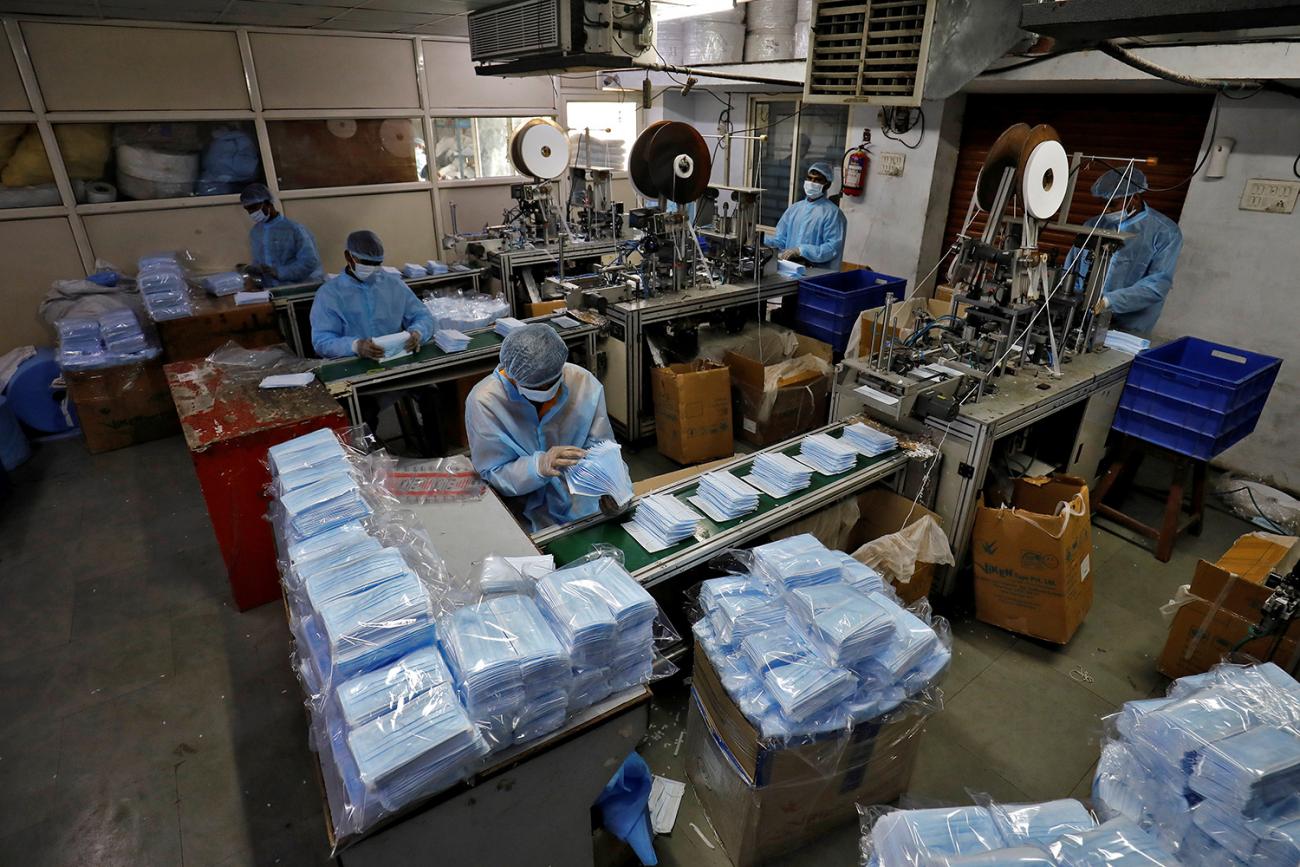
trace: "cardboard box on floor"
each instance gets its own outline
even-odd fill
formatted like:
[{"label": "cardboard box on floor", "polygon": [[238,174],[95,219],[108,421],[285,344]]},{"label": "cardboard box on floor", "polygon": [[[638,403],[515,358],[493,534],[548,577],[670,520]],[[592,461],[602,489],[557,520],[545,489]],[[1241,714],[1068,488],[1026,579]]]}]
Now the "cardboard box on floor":
[{"label": "cardboard box on floor", "polygon": [[655,368],[651,371],[652,389],[655,411],[657,447],[662,454],[682,464],[691,464],[734,454],[732,425],[731,382],[730,370],[724,365],[704,359]]},{"label": "cardboard box on floor", "polygon": [[[933,517],[942,527],[942,521],[938,514],[917,503],[892,491],[882,488],[869,490],[858,496],[859,520],[851,530],[844,550],[851,553],[866,543],[896,532],[927,515]],[[928,596],[932,588],[937,566],[933,564],[917,561],[911,579],[904,584],[890,579],[890,583],[905,605]]]},{"label": "cardboard box on floor", "polygon": [[63,374],[69,395],[76,406],[82,432],[88,450],[92,453],[100,453],[170,436],[181,430],[175,405],[172,400],[161,359],[95,370],[68,371]]},{"label": "cardboard box on floor", "polygon": [[805,744],[783,748],[764,741],[726,693],[702,649],[697,644],[687,728],[686,771],[714,830],[735,867],[749,867],[797,848],[831,828],[857,819],[856,805],[886,804],[907,791],[926,717],[917,713],[884,723],[868,722]]},{"label": "cardboard box on floor", "polygon": [[[945,300],[914,297],[894,304],[891,311],[887,337],[902,339],[911,334],[915,327],[917,311],[923,311],[934,319],[952,314],[951,297]],[[856,340],[858,358],[868,356],[879,344],[879,324],[883,318],[884,306],[863,311],[854,327],[858,333]],[[855,345],[855,339],[851,333],[849,346]],[[957,312],[962,313],[968,305],[962,305]],[[873,326],[878,330],[873,336]]]},{"label": "cardboard box on floor", "polygon": [[[1286,570],[1295,556],[1300,555],[1296,537],[1255,532],[1241,536],[1217,562],[1199,561],[1185,599],[1174,613],[1166,643],[1159,659],[1158,670],[1169,677],[1176,678],[1208,671],[1242,641],[1260,620],[1261,606],[1273,591],[1265,583],[1273,569]],[[1300,646],[1300,620],[1290,625],[1274,660],[1285,667]],[[1269,652],[1275,637],[1261,637],[1248,642],[1239,649],[1259,659]]]},{"label": "cardboard box on floor", "polygon": [[633,483],[633,491],[636,496],[641,496],[682,480],[692,478],[717,468],[731,461],[734,455],[729,456],[705,463],[679,469],[641,480]]},{"label": "cardboard box on floor", "polygon": [[[1090,510],[1087,483],[1081,478],[1059,474],[1051,477],[1023,477],[1016,480],[1011,508],[994,509],[979,503],[971,543],[975,587],[977,619],[1015,632],[1065,645],[1086,617],[1092,601]],[[1064,502],[1069,508],[1057,509]]]},{"label": "cardboard box on floor", "polygon": [[735,436],[759,447],[771,445],[825,424],[828,419],[833,350],[828,343],[771,326],[746,343],[725,353],[724,361],[731,371]]}]

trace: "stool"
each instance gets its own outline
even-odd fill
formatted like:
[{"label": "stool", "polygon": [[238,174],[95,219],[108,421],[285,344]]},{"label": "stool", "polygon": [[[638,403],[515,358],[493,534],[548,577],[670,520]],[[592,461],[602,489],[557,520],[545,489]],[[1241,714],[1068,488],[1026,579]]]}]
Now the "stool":
[{"label": "stool", "polygon": [[[1207,462],[1181,454],[1131,436],[1124,436],[1118,446],[1118,455],[1099,484],[1096,493],[1096,513],[1156,541],[1155,557],[1162,562],[1169,562],[1176,537],[1184,531],[1199,537],[1203,526]],[[1172,474],[1162,522],[1158,528],[1147,525],[1104,501],[1119,484],[1120,502],[1142,461],[1149,454],[1161,457],[1172,463]],[[1191,501],[1187,519],[1182,521],[1184,493],[1189,468],[1192,480]]]}]

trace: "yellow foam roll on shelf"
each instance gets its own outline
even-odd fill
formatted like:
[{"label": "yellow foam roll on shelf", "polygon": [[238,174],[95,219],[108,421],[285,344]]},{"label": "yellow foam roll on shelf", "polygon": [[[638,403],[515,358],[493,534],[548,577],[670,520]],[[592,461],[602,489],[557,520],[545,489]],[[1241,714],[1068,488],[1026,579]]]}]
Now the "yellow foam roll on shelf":
[{"label": "yellow foam roll on shelf", "polygon": [[7,187],[22,187],[35,186],[53,182],[53,175],[38,131],[35,126],[30,126],[23,135],[0,175],[0,183]]},{"label": "yellow foam roll on shelf", "polygon": [[55,126],[55,135],[69,178],[88,180],[102,180],[111,151],[112,125],[104,123],[78,123],[74,124],[60,124]]},{"label": "yellow foam roll on shelf", "polygon": [[24,124],[0,124],[0,170],[4,167],[16,149],[20,140],[28,127]]}]

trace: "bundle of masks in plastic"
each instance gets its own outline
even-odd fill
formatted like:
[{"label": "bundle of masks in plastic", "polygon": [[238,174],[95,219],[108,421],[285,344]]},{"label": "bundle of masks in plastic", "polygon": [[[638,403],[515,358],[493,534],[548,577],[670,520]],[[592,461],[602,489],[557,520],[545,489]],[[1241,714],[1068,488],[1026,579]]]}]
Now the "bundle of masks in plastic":
[{"label": "bundle of masks in plastic", "polygon": [[510,311],[509,305],[503,298],[476,293],[426,298],[424,302],[433,319],[435,331],[442,329],[450,329],[465,332],[492,326],[498,318],[509,315]]},{"label": "bundle of masks in plastic", "polygon": [[97,317],[69,316],[57,321],[58,345],[57,362],[63,370],[99,369],[149,360],[157,357],[161,351],[156,342],[146,335],[134,311],[127,308],[106,311]]},{"label": "bundle of masks in plastic", "polygon": [[207,275],[200,280],[200,284],[208,294],[219,297],[229,295],[233,295],[243,290],[245,286],[245,279],[242,273],[233,271]]},{"label": "bundle of masks in plastic", "polygon": [[164,253],[143,257],[138,261],[136,284],[151,320],[162,321],[193,315],[193,308],[181,253]]},{"label": "bundle of masks in plastic", "polygon": [[828,550],[808,534],[732,554],[735,561],[748,563],[749,573],[707,580],[701,584],[698,599],[700,614],[692,631],[731,698],[764,738],[795,739],[848,728],[899,709],[933,707],[940,701],[936,687],[951,658],[947,621],[932,617],[925,601],[908,611],[877,574],[842,553]]},{"label": "bundle of masks in plastic", "polygon": [[1104,815],[1124,818],[1146,829],[1185,865],[1292,867],[1300,863],[1300,685],[1272,662],[1246,666],[1221,664],[1209,672],[1176,680],[1165,698],[1129,702],[1106,722],[1112,737],[1104,744],[1094,781],[1093,800]]},{"label": "bundle of masks in plastic", "polygon": [[613,440],[601,440],[589,447],[584,457],[575,464],[565,470],[565,477],[570,494],[599,497],[609,495],[620,508],[630,502],[634,494],[629,472],[622,456],[621,446]]},{"label": "bundle of masks in plastic", "polygon": [[414,279],[429,277],[429,271],[425,266],[414,263],[405,263],[401,269],[401,274],[404,279]]}]

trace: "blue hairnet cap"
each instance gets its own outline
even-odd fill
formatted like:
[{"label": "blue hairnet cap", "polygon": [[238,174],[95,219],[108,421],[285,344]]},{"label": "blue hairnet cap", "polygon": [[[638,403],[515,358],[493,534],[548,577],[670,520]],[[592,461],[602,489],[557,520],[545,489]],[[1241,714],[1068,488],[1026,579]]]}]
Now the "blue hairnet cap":
[{"label": "blue hairnet cap", "polygon": [[829,182],[834,181],[834,171],[828,162],[816,162],[809,166],[808,172],[815,172],[823,176]]},{"label": "blue hairnet cap", "polygon": [[1136,167],[1132,167],[1125,178],[1125,173],[1114,169],[1110,169],[1095,181],[1091,188],[1091,194],[1100,199],[1122,198],[1136,195],[1146,192],[1148,188],[1147,179],[1144,173]]},{"label": "blue hairnet cap", "polygon": [[272,195],[269,189],[265,184],[259,183],[252,183],[245,187],[240,194],[240,202],[241,206],[246,207],[257,205],[272,201]]},{"label": "blue hairnet cap", "polygon": [[384,255],[383,245],[377,234],[369,230],[358,230],[349,234],[346,241],[346,250],[358,259],[370,262],[382,262]]},{"label": "blue hairnet cap", "polygon": [[568,357],[568,347],[554,328],[542,323],[532,323],[509,333],[503,341],[500,350],[500,358],[505,372],[515,384],[524,388],[535,389],[547,387],[558,378]]}]

